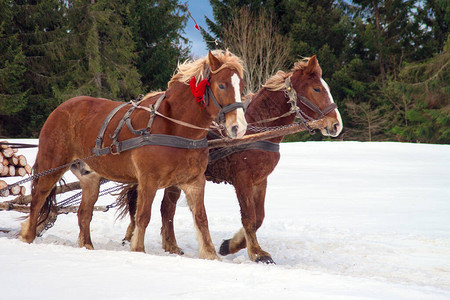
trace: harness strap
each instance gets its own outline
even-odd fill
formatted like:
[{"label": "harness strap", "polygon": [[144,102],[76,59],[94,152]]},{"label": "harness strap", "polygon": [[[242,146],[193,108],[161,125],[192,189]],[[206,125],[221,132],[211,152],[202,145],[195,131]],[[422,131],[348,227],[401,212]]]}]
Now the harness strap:
[{"label": "harness strap", "polygon": [[98,155],[113,154],[117,154],[124,151],[133,149],[144,146],[151,145],[165,146],[177,148],[188,149],[199,149],[208,147],[207,139],[205,138],[196,140],[182,137],[169,135],[159,134],[150,134],[148,135],[143,135],[139,136],[126,140],[114,144],[115,150],[111,147],[107,147],[97,150]]},{"label": "harness strap", "polygon": [[102,146],[103,142],[103,137],[107,127],[109,123],[116,113],[123,107],[129,103],[125,103],[118,106],[112,110],[106,118],[101,127],[98,134],[96,139],[95,146],[92,150],[92,152],[96,155],[100,155],[98,153]]},{"label": "harness strap", "polygon": [[321,110],[314,104],[308,99],[305,97],[298,95],[299,100],[306,106],[313,111],[319,114],[318,118],[316,118],[316,120],[321,117],[323,117],[325,116],[333,110],[337,108],[337,105],[334,103],[332,103],[323,110],[324,111]]},{"label": "harness strap", "polygon": [[109,136],[112,138],[113,142],[113,143],[117,141],[118,136],[122,128],[125,124],[127,121],[127,124],[130,119],[130,116],[135,109],[137,107],[133,106],[125,113],[125,114],[120,121],[118,125],[113,134],[113,135]]},{"label": "harness strap", "polygon": [[[163,93],[157,100],[153,107],[154,112],[158,111],[160,105],[165,98],[165,93]],[[151,113],[149,121],[147,127],[150,131],[155,117],[156,115],[155,113]]]},{"label": "harness strap", "polygon": [[[165,93],[163,93],[157,100],[155,103],[150,105],[150,117],[146,128],[135,130],[131,122],[131,118],[127,118],[126,122],[127,126],[130,131],[131,132],[136,135],[140,135],[149,134],[151,131],[153,122],[156,115],[156,111],[158,110],[160,105],[165,98]],[[139,108],[140,101],[139,103],[132,102],[133,107],[135,108]]]},{"label": "harness strap", "polygon": [[240,152],[247,150],[260,150],[272,152],[279,152],[280,144],[271,142],[263,140],[264,141],[258,141],[236,146],[220,148],[216,148],[215,150],[210,150],[209,155],[209,163],[213,162],[230,155],[235,153]]},{"label": "harness strap", "polygon": [[205,128],[196,126],[192,124],[187,123],[183,121],[174,119],[167,116],[157,111],[154,111],[150,108],[144,106],[140,106],[136,108],[143,109],[150,112],[150,113],[154,112],[155,114],[173,122],[187,127],[200,130],[204,130],[208,131],[211,129],[209,128]]}]

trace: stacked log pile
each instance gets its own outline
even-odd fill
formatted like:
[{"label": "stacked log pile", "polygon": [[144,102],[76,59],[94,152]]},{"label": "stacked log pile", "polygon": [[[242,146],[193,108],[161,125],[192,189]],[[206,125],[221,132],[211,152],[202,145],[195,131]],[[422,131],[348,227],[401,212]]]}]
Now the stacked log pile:
[{"label": "stacked log pile", "polygon": [[[32,169],[30,165],[29,165],[25,156],[18,154],[18,149],[10,147],[7,142],[3,141],[0,145],[0,177],[16,176],[20,176],[22,177],[32,173]],[[25,187],[16,185],[11,187],[7,190],[3,190],[0,194],[0,196],[6,197],[10,195],[25,195]],[[8,186],[6,182],[0,179],[0,190]]]}]

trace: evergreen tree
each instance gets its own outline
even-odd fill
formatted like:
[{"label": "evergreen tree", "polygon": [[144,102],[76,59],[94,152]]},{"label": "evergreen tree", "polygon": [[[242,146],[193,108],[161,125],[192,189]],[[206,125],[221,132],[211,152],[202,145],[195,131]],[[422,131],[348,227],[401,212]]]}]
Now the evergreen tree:
[{"label": "evergreen tree", "polygon": [[366,58],[375,62],[380,82],[384,87],[388,74],[397,75],[403,62],[407,62],[422,58],[417,57],[417,50],[422,47],[419,41],[423,30],[420,26],[417,16],[417,0],[355,0],[354,3],[358,5],[357,9],[358,14],[355,40],[361,40],[357,42],[365,50]]},{"label": "evergreen tree", "polygon": [[97,97],[103,97],[118,100],[129,100],[136,97],[141,91],[139,76],[135,63],[137,56],[135,52],[135,45],[133,41],[130,28],[124,25],[124,17],[129,11],[129,6],[119,1],[95,0],[75,0],[70,2],[68,18],[70,29],[68,35],[71,51],[68,55],[71,62],[70,66],[71,71],[65,79],[67,85],[58,87],[55,94],[62,102],[76,95],[87,95]]},{"label": "evergreen tree", "polygon": [[418,49],[419,53],[422,58],[431,56],[442,51],[448,37],[450,20],[450,2],[446,0],[427,0],[419,3],[421,4],[418,9],[418,20],[424,28],[423,32],[420,37],[420,43],[422,47]]},{"label": "evergreen tree", "polygon": [[396,119],[391,128],[393,133],[397,135],[397,139],[401,141],[416,142],[439,143],[450,143],[450,68],[448,67],[450,63],[450,39],[449,37],[443,52],[430,59],[423,62],[407,64],[401,71],[397,80],[390,80],[384,90],[385,97],[388,98],[396,114]]},{"label": "evergreen tree", "polygon": [[8,116],[15,115],[25,108],[27,91],[22,88],[23,82],[23,77],[25,70],[25,59],[17,33],[13,33],[10,25],[16,13],[9,1],[1,0],[0,3],[0,114],[2,117],[0,123],[0,135],[2,134],[3,120]]},{"label": "evergreen tree", "polygon": [[293,62],[297,57],[317,55],[323,70],[323,76],[328,82],[333,73],[342,66],[347,54],[349,46],[348,39],[350,26],[340,6],[333,0],[322,0],[318,1],[314,0],[307,1],[299,0],[293,0],[289,1],[284,1],[278,5],[278,13],[284,13],[278,16],[282,30],[289,36],[291,43],[291,58]]},{"label": "evergreen tree", "polygon": [[183,35],[183,29],[187,20],[185,6],[178,4],[178,0],[134,0],[130,2],[125,18],[132,32],[134,42],[136,43],[137,57],[136,64],[140,74],[143,87],[143,91],[148,91],[160,89],[165,90],[170,79],[179,61],[184,61],[188,59],[189,51],[187,44],[187,40]]},{"label": "evergreen tree", "polygon": [[[57,103],[53,95],[55,84],[66,71],[66,65],[64,61],[67,29],[65,25],[65,3],[61,0],[44,0],[39,2],[31,1],[11,1],[7,5],[11,12],[6,22],[2,22],[5,41],[15,41],[10,44],[17,52],[14,60],[18,62],[15,76],[18,80],[14,83],[21,85],[16,90],[16,95],[22,95],[21,103],[27,105],[16,114],[9,114],[2,119],[2,126],[3,134],[10,136],[37,136],[39,130],[49,113],[53,110]],[[8,9],[2,11],[7,14]],[[23,108],[19,104],[16,108]]]}]

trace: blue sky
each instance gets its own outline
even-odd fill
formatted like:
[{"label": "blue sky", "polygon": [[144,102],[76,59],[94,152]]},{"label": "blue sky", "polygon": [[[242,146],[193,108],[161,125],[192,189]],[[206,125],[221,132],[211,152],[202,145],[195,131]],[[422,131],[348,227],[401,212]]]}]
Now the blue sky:
[{"label": "blue sky", "polygon": [[[194,28],[195,24],[190,17],[185,28],[185,35],[191,42],[191,51],[195,59],[206,55],[207,53],[206,43],[203,40],[201,32]],[[207,30],[205,19],[205,16],[213,20],[212,9],[210,5],[209,0],[188,0],[187,2],[189,10],[191,14],[196,21],[200,27],[202,27]],[[179,3],[185,3],[186,1],[181,0]]]}]

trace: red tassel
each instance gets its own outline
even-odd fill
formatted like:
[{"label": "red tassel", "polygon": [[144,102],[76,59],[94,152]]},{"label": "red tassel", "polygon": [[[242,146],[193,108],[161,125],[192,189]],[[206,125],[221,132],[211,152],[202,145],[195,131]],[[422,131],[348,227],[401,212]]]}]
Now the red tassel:
[{"label": "red tassel", "polygon": [[198,30],[199,30],[200,32],[199,27],[196,23],[194,27]]},{"label": "red tassel", "polygon": [[208,79],[203,79],[197,86],[196,84],[196,80],[195,76],[190,79],[189,83],[191,90],[191,92],[196,99],[196,101],[202,103],[202,108],[205,108],[205,104],[204,99],[203,99],[206,87],[207,86],[209,86],[209,82]]}]

